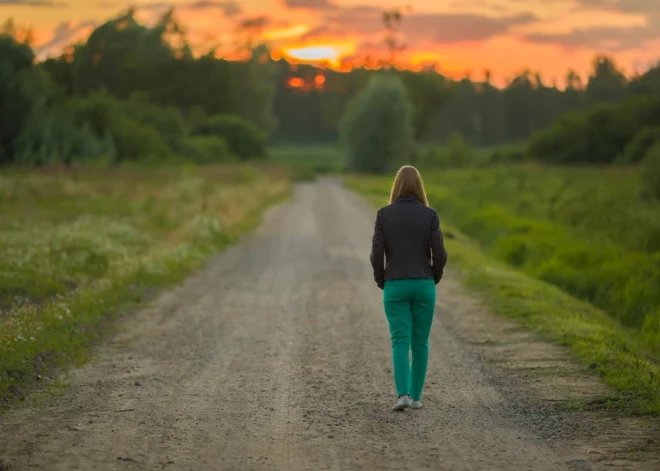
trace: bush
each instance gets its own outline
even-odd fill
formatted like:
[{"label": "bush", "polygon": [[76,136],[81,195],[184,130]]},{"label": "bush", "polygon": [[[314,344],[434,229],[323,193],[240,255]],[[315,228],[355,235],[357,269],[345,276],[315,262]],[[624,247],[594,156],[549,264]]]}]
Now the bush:
[{"label": "bush", "polygon": [[639,158],[644,147],[650,138],[651,131],[645,131],[645,135],[639,137],[639,142],[632,143],[642,128],[655,127],[660,120],[660,97],[635,97],[618,104],[601,104],[588,110],[565,114],[550,127],[534,134],[530,140],[530,153],[534,158],[551,163],[612,163],[618,160],[629,158]]},{"label": "bush", "polygon": [[122,112],[140,124],[155,128],[166,142],[171,149],[177,150],[181,149],[182,140],[186,135],[187,131],[184,118],[182,114],[178,109],[171,106],[164,108],[149,102],[146,96],[142,94],[133,94],[129,100],[122,103]]},{"label": "bush", "polygon": [[109,129],[115,145],[117,161],[135,161],[145,158],[161,158],[165,159],[172,156],[172,150],[155,127],[146,125],[140,125],[137,121],[122,115],[110,123]]},{"label": "bush", "polygon": [[198,164],[207,164],[232,161],[235,160],[235,156],[231,153],[225,140],[214,136],[204,136],[198,135],[186,138],[182,142],[182,155],[188,160]]},{"label": "bush", "polygon": [[474,151],[460,132],[454,131],[449,137],[447,144],[447,153],[449,165],[453,167],[464,167],[474,162]]},{"label": "bush", "polygon": [[410,159],[414,151],[413,128],[413,111],[404,85],[398,76],[388,73],[381,73],[374,76],[363,90],[348,104],[339,124],[340,141],[346,152],[348,165],[351,170],[368,173],[385,173],[393,170]]},{"label": "bush", "polygon": [[589,151],[586,137],[587,133],[587,122],[583,113],[570,113],[562,116],[553,126],[536,133],[531,137],[529,144],[529,151],[532,158],[551,163],[566,163],[585,162]]},{"label": "bush", "polygon": [[587,138],[588,154],[584,156],[582,162],[589,163],[613,163],[623,151],[626,145],[632,138],[636,132],[633,117],[626,113],[622,113],[621,106],[604,104],[591,109],[587,114]]},{"label": "bush", "polygon": [[114,153],[113,160],[117,162],[126,161],[134,161],[148,157],[166,158],[172,156],[172,149],[157,128],[148,124],[143,124],[145,120],[143,115],[141,124],[139,113],[137,120],[127,113],[126,102],[121,102],[104,91],[99,91],[77,101],[77,118],[79,123],[87,125],[97,138],[111,142]]},{"label": "bush", "polygon": [[443,147],[434,142],[427,145],[419,154],[419,164],[424,167],[433,168],[458,168],[476,164],[476,156],[474,151],[460,132],[453,132],[450,136],[445,146]]},{"label": "bush", "polygon": [[520,145],[511,144],[500,146],[491,152],[488,156],[488,162],[493,164],[504,163],[518,163],[527,160],[528,156],[526,148]]},{"label": "bush", "polygon": [[660,199],[660,141],[655,143],[652,147],[647,150],[643,162],[643,167],[642,176],[644,180],[647,192],[657,199]]},{"label": "bush", "polygon": [[632,164],[641,162],[644,158],[647,152],[656,142],[660,142],[660,126],[654,127],[646,127],[639,131],[627,144],[622,155],[616,160],[620,163]]},{"label": "bush", "polygon": [[114,159],[114,147],[111,141],[98,139],[86,124],[77,124],[75,118],[75,109],[65,105],[60,105],[46,113],[39,115],[35,114],[29,125],[25,126],[16,140],[16,154],[14,158],[15,163],[26,165],[41,165],[51,163],[63,163],[67,165],[77,161],[86,161],[95,160],[105,157]]},{"label": "bush", "polygon": [[225,140],[230,152],[242,160],[246,160],[256,158],[265,158],[267,155],[266,147],[267,143],[267,136],[253,124],[237,116],[231,115],[216,115],[206,119],[200,124],[194,128],[194,133],[204,136],[214,136]]},{"label": "bush", "polygon": [[431,142],[420,150],[418,154],[418,161],[420,166],[430,168],[437,168],[447,166],[447,157],[441,146],[435,142]]}]

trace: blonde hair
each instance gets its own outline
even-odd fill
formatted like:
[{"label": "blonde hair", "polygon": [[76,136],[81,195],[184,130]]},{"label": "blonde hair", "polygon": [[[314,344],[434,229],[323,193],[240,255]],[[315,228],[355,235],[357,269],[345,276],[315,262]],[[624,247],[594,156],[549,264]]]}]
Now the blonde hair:
[{"label": "blonde hair", "polygon": [[400,197],[406,195],[415,195],[419,201],[428,207],[428,201],[426,195],[422,178],[418,170],[412,166],[404,166],[399,169],[394,180],[390,196],[390,204],[395,202]]}]

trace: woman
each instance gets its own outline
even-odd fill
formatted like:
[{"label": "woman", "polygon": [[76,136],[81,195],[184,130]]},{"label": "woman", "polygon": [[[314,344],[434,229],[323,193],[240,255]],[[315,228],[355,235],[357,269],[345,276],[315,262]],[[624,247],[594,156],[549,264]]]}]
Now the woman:
[{"label": "woman", "polygon": [[[371,261],[375,280],[379,288],[383,289],[383,303],[391,334],[392,349],[395,384],[399,400],[392,410],[399,411],[410,407],[414,409],[422,408],[420,400],[425,379],[428,360],[428,339],[433,319],[436,295],[435,287],[442,278],[447,259],[437,212],[429,207],[420,173],[413,166],[404,166],[397,173],[391,192],[389,205],[380,209],[377,214],[372,244]],[[409,350],[412,350],[412,369],[409,360]]]}]

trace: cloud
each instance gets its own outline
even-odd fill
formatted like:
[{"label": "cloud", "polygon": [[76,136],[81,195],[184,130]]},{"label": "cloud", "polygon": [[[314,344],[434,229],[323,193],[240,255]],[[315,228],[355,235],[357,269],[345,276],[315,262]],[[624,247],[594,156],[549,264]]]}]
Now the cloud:
[{"label": "cloud", "polygon": [[453,8],[463,8],[467,7],[474,8],[479,8],[496,12],[503,12],[508,11],[507,7],[500,3],[494,3],[488,0],[457,0],[450,4]]},{"label": "cloud", "polygon": [[53,31],[53,35],[50,40],[36,48],[35,53],[39,59],[43,59],[53,54],[59,54],[65,48],[78,40],[86,38],[90,34],[92,30],[98,26],[98,22],[89,20],[77,23],[65,22],[59,24]]},{"label": "cloud", "polygon": [[[531,13],[507,16],[489,16],[477,14],[449,14],[411,13],[404,16],[400,28],[408,43],[431,42],[442,44],[485,40],[499,35],[506,34],[515,26],[529,24],[534,22],[538,19]],[[382,10],[375,6],[364,5],[324,12],[323,17],[324,25],[306,34],[307,39],[323,35],[347,35],[351,34],[368,35],[378,34],[383,31]]]},{"label": "cloud", "polygon": [[577,0],[578,7],[612,12],[633,14],[654,15],[660,15],[660,1],[656,0]]},{"label": "cloud", "polygon": [[[568,48],[587,48],[604,51],[619,52],[643,48],[650,42],[660,38],[660,0],[572,0],[573,12],[605,12],[626,15],[642,15],[646,21],[645,25],[626,26],[614,25],[597,26],[577,28],[565,33],[535,33],[523,35],[524,39],[531,42],[556,44]],[[526,0],[514,0],[521,2]]]},{"label": "cloud", "polygon": [[284,0],[284,5],[289,8],[296,9],[321,10],[333,10],[339,8],[335,3],[329,0]]},{"label": "cloud", "polygon": [[242,13],[242,8],[239,3],[231,0],[226,1],[222,1],[200,0],[185,4],[181,7],[193,10],[216,9],[222,10],[226,17],[231,17],[236,16]]},{"label": "cloud", "polygon": [[165,10],[171,8],[178,10],[187,10],[198,11],[212,9],[218,9],[222,11],[226,17],[233,17],[242,13],[242,9],[239,3],[232,0],[219,1],[207,0],[198,0],[182,4],[167,2],[155,2],[139,5],[135,8],[139,10],[146,10],[150,11],[155,10]]},{"label": "cloud", "polygon": [[484,40],[508,33],[513,27],[533,23],[538,19],[531,12],[517,15],[500,17],[493,17],[475,14],[440,14],[432,15],[428,14],[412,15],[405,19],[403,29],[407,35],[422,38],[426,37],[436,43],[452,43]]},{"label": "cloud", "polygon": [[526,34],[525,39],[534,42],[554,43],[569,48],[585,47],[598,50],[605,50],[613,52],[618,52],[643,48],[650,42],[660,39],[660,0],[575,0],[577,10],[605,11],[610,13],[629,14],[635,14],[645,16],[646,25],[624,26],[599,26],[580,28],[561,34]]},{"label": "cloud", "polygon": [[62,7],[68,5],[62,2],[49,0],[0,0],[0,6],[17,6],[44,7]]},{"label": "cloud", "polygon": [[579,28],[564,34],[525,34],[524,39],[532,42],[553,43],[570,48],[585,47],[598,50],[605,50],[616,52],[638,49],[645,46],[649,42],[660,38],[660,28],[652,28],[648,26],[617,27],[612,26],[601,26],[589,28]]}]

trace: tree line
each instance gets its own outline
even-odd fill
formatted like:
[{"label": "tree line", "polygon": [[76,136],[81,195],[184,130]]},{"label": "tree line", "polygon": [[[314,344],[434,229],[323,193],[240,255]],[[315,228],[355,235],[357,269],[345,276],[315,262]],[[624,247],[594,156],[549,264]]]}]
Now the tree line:
[{"label": "tree line", "polygon": [[[149,156],[159,159],[177,156],[203,162],[216,160],[265,156],[266,143],[334,143],[340,138],[341,121],[352,101],[381,70],[358,66],[347,72],[273,59],[269,49],[248,33],[244,60],[227,60],[212,49],[201,55],[194,55],[171,10],[152,27],[139,23],[131,10],[97,27],[84,43],[73,45],[60,56],[37,63],[28,40],[19,40],[11,22],[0,33],[0,164],[36,164],[104,158],[114,163]],[[480,82],[467,77],[455,81],[432,70],[414,71],[392,68],[394,54],[401,48],[396,39],[396,27],[401,17],[388,11],[384,15],[389,63],[382,64],[400,79],[410,106],[412,139],[417,143],[457,141],[457,136],[471,146],[490,147],[513,142],[524,142],[537,135],[545,136],[545,148],[549,148],[547,131],[567,113],[574,116],[641,96],[660,95],[660,66],[628,79],[611,59],[600,55],[594,60],[592,73],[584,83],[574,72],[568,72],[566,89],[544,83],[540,75],[525,71],[501,89],[492,84],[490,72]],[[542,146],[536,144],[536,155],[543,159],[549,152],[537,152]],[[251,33],[250,21],[238,26]],[[571,161],[563,157],[554,161]]]},{"label": "tree line", "polygon": [[34,165],[104,159],[114,163],[152,158],[161,161],[171,158],[183,158],[198,162],[265,157],[268,135],[275,123],[272,105],[275,88],[271,64],[261,58],[269,52],[256,48],[245,61],[231,61],[215,58],[214,50],[195,58],[171,11],[151,28],[135,20],[134,11],[129,11],[97,27],[83,44],[73,45],[60,56],[36,63],[33,51],[28,42],[19,40],[11,21],[0,31],[0,164]]},{"label": "tree line", "polygon": [[[414,72],[402,70],[400,72],[409,93],[415,95],[413,100],[425,105],[428,111],[419,115],[425,125],[416,127],[416,136],[425,141],[445,142],[453,133],[458,132],[473,146],[488,147],[527,140],[534,133],[549,126],[565,113],[587,109],[602,103],[616,103],[631,96],[660,95],[660,65],[630,79],[626,77],[611,58],[604,56],[594,58],[593,69],[589,77],[583,82],[575,72],[568,72],[565,88],[546,83],[540,75],[525,71],[513,79],[507,86],[499,88],[492,83],[491,74],[486,71],[484,80],[478,81],[467,77],[455,81],[433,71]],[[289,75],[300,80],[297,88],[287,85],[286,75],[277,84],[275,113],[279,118],[279,127],[273,132],[273,140],[303,142],[310,141],[334,141],[337,137],[339,118],[348,99],[366,84],[370,76],[378,72],[361,68],[354,69],[349,73],[321,70],[311,66],[295,66]],[[317,73],[324,73],[324,87],[314,87],[313,79]]]}]

